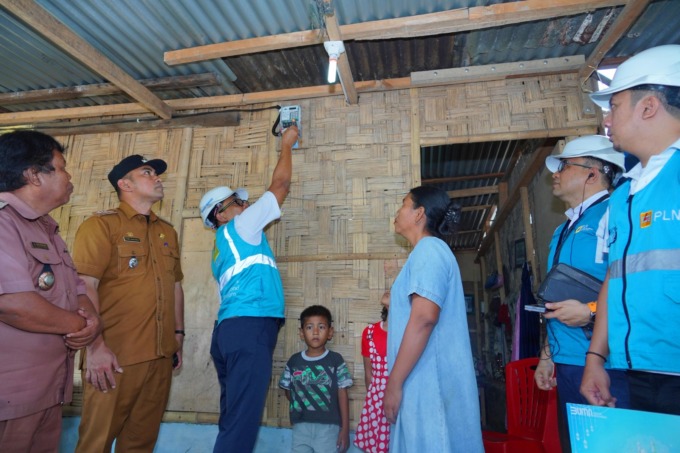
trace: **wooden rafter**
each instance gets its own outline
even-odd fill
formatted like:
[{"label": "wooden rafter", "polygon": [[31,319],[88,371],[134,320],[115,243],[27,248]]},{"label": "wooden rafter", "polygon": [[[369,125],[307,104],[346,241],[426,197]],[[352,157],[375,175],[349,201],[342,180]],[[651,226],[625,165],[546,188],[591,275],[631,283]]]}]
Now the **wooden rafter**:
[{"label": "wooden rafter", "polygon": [[512,191],[508,195],[507,199],[501,203],[494,219],[493,224],[487,232],[486,230],[486,235],[478,251],[477,258],[483,256],[487,251],[508,216],[520,198],[520,189],[529,185],[529,184],[538,171],[544,166],[545,159],[554,149],[554,143],[542,146],[533,153],[531,160],[524,169]]},{"label": "wooden rafter", "polygon": [[461,208],[462,213],[463,212],[467,212],[481,210],[491,209],[494,205],[476,205],[472,206],[466,206]]},{"label": "wooden rafter", "polygon": [[[169,106],[176,111],[197,110],[240,107],[257,104],[277,103],[338,95],[337,85],[319,85],[315,86],[231,95],[226,95],[170,100],[166,101]],[[146,113],[147,109],[137,104],[116,104],[111,105],[31,111],[0,113],[0,124],[5,126],[39,122],[56,121],[66,119],[78,119],[104,116],[125,115],[133,115]],[[409,77],[367,81],[360,81],[353,83],[358,93],[379,92],[384,91],[408,89],[413,87]],[[510,133],[507,139],[514,139],[522,134]],[[421,145],[426,146],[432,145],[426,140],[422,140]],[[429,85],[424,84],[417,87],[421,88]],[[501,75],[499,79],[506,77]]]},{"label": "wooden rafter", "polygon": [[0,0],[0,5],[17,17],[71,56],[119,87],[148,110],[165,119],[172,118],[173,110],[164,102],[91,45],[50,14],[33,0]]},{"label": "wooden rafter", "polygon": [[[92,84],[17,92],[5,93],[0,93],[0,105],[8,105],[50,101],[59,101],[76,99],[88,97],[114,95],[123,93],[122,89],[112,83]],[[184,76],[178,76],[139,80],[139,83],[149,89],[162,90],[171,90],[194,87],[213,86],[219,83],[217,76],[212,73],[206,73]]]},{"label": "wooden rafter", "polygon": [[498,185],[488,186],[475,188],[463,189],[460,190],[446,191],[450,198],[461,198],[465,197],[474,196],[494,194],[498,193]]},{"label": "wooden rafter", "polygon": [[[338,62],[338,70],[343,91],[345,95],[346,99],[349,104],[358,104],[358,96],[346,51],[339,55]],[[337,22],[337,18],[335,14],[327,14],[324,18],[327,32],[329,40],[334,41],[343,41],[343,37]],[[329,4],[329,0],[325,1]]]},{"label": "wooden rafter", "polygon": [[591,75],[597,70],[600,63],[606,54],[616,43],[645,10],[651,0],[636,0],[629,2],[623,9],[614,24],[605,34],[587,60],[579,72],[579,80],[581,80],[581,87],[585,86]]},{"label": "wooden rafter", "polygon": [[574,15],[602,8],[626,4],[628,0],[525,0],[453,10],[437,13],[433,13],[409,17],[346,25],[342,27],[342,32],[346,39],[367,40],[377,40],[410,37],[427,36],[468,31],[560,17]]},{"label": "wooden rafter", "polygon": [[33,129],[53,135],[65,135],[131,132],[164,129],[207,127],[231,127],[240,125],[240,118],[238,112],[208,112],[194,115],[176,116],[168,120],[158,119],[150,114],[143,118],[131,119],[119,119],[109,121],[69,122],[70,121],[34,125]]},{"label": "wooden rafter", "polygon": [[423,185],[454,182],[464,181],[485,179],[492,178],[501,178],[506,174],[503,172],[495,172],[497,173],[476,174],[456,176],[449,177],[435,178],[424,179],[421,181]]},{"label": "wooden rafter", "polygon": [[413,86],[421,86],[448,85],[472,82],[478,82],[513,77],[526,77],[544,74],[551,74],[577,71],[583,66],[585,59],[582,54],[573,56],[507,63],[459,68],[442,69],[410,73]]},{"label": "wooden rafter", "polygon": [[[579,14],[601,8],[617,6],[629,3],[625,0],[526,0],[513,2],[467,8],[400,18],[358,23],[339,26],[339,32],[344,41],[357,40],[374,40],[417,37],[460,32],[554,18]],[[254,38],[169,51],[164,54],[164,61],[170,65],[183,64],[265,51],[280,50],[292,47],[313,45],[322,43],[319,30],[310,30],[258,38]]]},{"label": "wooden rafter", "polygon": [[323,43],[322,31],[318,29],[309,30],[240,40],[213,44],[172,51],[164,52],[164,62],[169,65],[185,64],[213,59],[231,57],[274,50],[301,47]]}]

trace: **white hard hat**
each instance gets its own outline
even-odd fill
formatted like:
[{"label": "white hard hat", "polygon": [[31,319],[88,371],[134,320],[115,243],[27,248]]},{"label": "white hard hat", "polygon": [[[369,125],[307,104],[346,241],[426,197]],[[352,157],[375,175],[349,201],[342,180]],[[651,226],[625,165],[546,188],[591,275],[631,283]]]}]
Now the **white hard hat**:
[{"label": "white hard hat", "polygon": [[591,100],[602,108],[609,108],[609,101],[613,94],[641,85],[651,84],[669,86],[680,86],[680,45],[664,45],[648,49],[637,54],[620,65],[616,71],[610,87],[591,94]]},{"label": "white hard hat", "polygon": [[547,169],[553,173],[557,171],[560,164],[560,160],[577,157],[593,157],[613,164],[619,168],[610,172],[613,174],[619,171],[625,171],[624,161],[625,157],[623,153],[615,151],[610,141],[606,136],[598,135],[591,135],[576,138],[568,142],[565,146],[562,154],[552,155],[547,157],[545,162]]},{"label": "white hard hat", "polygon": [[213,222],[208,219],[209,214],[215,207],[219,203],[235,194],[242,200],[248,200],[248,192],[243,188],[238,188],[234,191],[227,186],[219,186],[208,191],[201,199],[199,205],[200,214],[204,224],[206,227],[213,229],[217,227]]}]

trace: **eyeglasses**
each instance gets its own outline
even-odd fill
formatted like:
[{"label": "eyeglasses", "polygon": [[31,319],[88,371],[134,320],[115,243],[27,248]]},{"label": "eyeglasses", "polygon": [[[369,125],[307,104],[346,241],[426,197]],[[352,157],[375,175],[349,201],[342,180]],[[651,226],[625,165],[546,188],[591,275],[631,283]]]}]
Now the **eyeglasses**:
[{"label": "eyeglasses", "polygon": [[558,173],[563,171],[567,165],[574,166],[582,167],[583,168],[590,169],[594,168],[594,167],[576,163],[571,162],[564,160],[560,160],[557,170]]},{"label": "eyeglasses", "polygon": [[249,201],[248,200],[244,200],[237,197],[230,202],[221,206],[216,208],[216,214],[222,213],[232,205],[235,204],[240,207],[242,207],[249,203]]}]

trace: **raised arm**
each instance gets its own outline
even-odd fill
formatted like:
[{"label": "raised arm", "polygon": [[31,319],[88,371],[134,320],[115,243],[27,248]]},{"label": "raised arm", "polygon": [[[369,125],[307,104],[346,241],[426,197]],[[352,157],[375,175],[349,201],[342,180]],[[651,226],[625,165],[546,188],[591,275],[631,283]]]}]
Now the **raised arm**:
[{"label": "raised arm", "polygon": [[292,147],[298,139],[298,128],[294,125],[285,130],[282,137],[281,150],[278,162],[273,172],[271,184],[267,190],[274,194],[280,207],[282,205],[289,191],[292,177]]}]

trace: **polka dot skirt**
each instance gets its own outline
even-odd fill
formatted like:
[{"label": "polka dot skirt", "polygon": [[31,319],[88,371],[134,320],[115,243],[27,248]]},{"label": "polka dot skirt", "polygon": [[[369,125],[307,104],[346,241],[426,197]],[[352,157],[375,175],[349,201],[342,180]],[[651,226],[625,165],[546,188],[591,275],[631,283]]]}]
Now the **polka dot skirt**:
[{"label": "polka dot skirt", "polygon": [[[377,324],[373,324],[367,327],[368,331],[370,358],[373,373],[362,411],[360,420],[357,427],[354,444],[363,451],[370,453],[388,453],[389,437],[390,426],[384,415],[383,406],[383,399],[387,381],[387,368],[386,357],[379,354],[373,339],[373,330]],[[386,350],[385,345],[380,350]],[[386,339],[386,335],[381,337]]]}]

